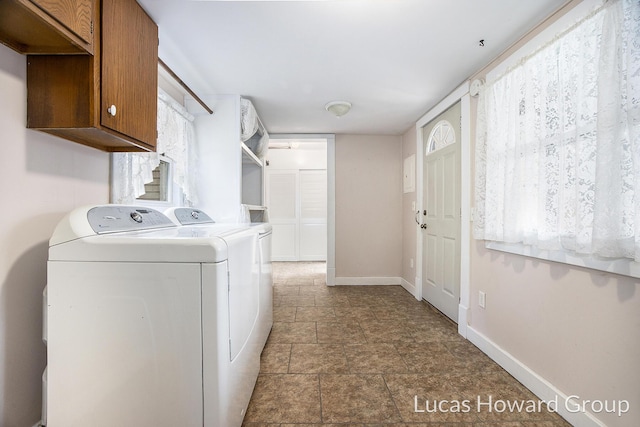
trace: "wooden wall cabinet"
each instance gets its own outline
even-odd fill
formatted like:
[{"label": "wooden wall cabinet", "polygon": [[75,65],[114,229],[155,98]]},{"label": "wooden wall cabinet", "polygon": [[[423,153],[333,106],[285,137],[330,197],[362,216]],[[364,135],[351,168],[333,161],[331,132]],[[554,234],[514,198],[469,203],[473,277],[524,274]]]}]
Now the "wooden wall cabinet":
[{"label": "wooden wall cabinet", "polygon": [[27,127],[39,130],[106,151],[155,151],[157,135],[158,27],[135,0],[97,0],[98,9],[93,21],[100,24],[95,26],[94,55],[27,55]]},{"label": "wooden wall cabinet", "polygon": [[0,0],[0,42],[23,54],[80,54],[93,53],[93,40],[95,0]]}]

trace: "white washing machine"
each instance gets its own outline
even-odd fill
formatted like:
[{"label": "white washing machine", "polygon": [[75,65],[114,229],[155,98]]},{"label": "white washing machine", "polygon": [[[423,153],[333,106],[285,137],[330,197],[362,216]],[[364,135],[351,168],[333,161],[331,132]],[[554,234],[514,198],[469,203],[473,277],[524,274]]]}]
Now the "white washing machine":
[{"label": "white washing machine", "polygon": [[[272,241],[272,226],[268,223],[264,223],[236,224],[233,226],[249,226],[258,233],[259,273],[259,290],[258,338],[261,343],[263,348],[265,345],[273,325],[273,288],[272,255],[271,249]],[[229,225],[217,223],[206,213],[200,209],[189,207],[172,207],[164,212],[175,224],[185,226],[196,226],[209,227],[214,230],[219,227],[225,227]]]},{"label": "white washing machine", "polygon": [[46,331],[48,356],[46,423],[47,427],[102,426],[108,427],[175,426],[235,427],[241,425],[259,370],[260,354],[264,343],[257,326],[260,307],[258,234],[250,227],[235,225],[213,227],[177,226],[162,213],[148,208],[112,205],[80,208],[66,216],[57,227],[50,241],[48,269]]}]

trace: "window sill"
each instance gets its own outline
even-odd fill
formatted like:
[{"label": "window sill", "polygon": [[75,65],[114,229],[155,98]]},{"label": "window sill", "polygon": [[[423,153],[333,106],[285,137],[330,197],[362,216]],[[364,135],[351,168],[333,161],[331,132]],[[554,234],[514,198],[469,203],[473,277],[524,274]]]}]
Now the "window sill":
[{"label": "window sill", "polygon": [[489,249],[545,260],[587,268],[636,278],[640,278],[640,263],[634,261],[629,259],[620,258],[612,259],[600,259],[592,257],[581,256],[565,251],[556,251],[540,250],[531,246],[520,244],[515,244],[489,241],[484,245]]}]

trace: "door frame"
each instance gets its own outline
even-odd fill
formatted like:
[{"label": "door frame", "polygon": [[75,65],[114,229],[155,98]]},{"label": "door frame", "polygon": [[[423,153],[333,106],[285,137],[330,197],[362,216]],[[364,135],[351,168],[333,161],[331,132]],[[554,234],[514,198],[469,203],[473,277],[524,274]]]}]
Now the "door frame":
[{"label": "door frame", "polygon": [[[458,333],[466,338],[470,300],[470,271],[471,207],[470,203],[471,191],[471,129],[469,81],[466,81],[443,99],[416,122],[416,153],[420,156],[424,156],[424,144],[422,132],[422,128],[458,101],[461,103],[460,167],[460,205],[461,209],[460,220],[460,301],[458,307]],[[414,297],[418,300],[422,301],[423,259],[423,250],[421,229],[416,225],[416,263],[415,292]],[[420,157],[420,161],[416,161],[416,187],[417,205],[416,210],[420,211],[424,209],[423,191],[424,187],[423,157]]]},{"label": "door frame", "polygon": [[279,133],[277,134],[270,134],[270,137],[276,139],[289,139],[304,143],[305,140],[312,140],[325,139],[327,146],[327,242],[326,281],[329,286],[335,285],[335,215],[335,134],[295,134]]}]

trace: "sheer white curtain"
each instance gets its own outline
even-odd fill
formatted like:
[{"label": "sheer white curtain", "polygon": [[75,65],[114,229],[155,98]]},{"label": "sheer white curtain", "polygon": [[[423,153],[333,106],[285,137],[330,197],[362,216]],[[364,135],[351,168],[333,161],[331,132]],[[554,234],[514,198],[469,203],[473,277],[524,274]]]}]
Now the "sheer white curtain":
[{"label": "sheer white curtain", "polygon": [[640,2],[636,0],[609,0],[606,4],[504,73],[485,85],[478,100],[474,235],[477,239],[533,245],[541,249],[574,251],[579,254],[628,258],[640,261]]},{"label": "sheer white curtain", "polygon": [[194,117],[187,112],[185,108],[174,100],[161,89],[158,91],[158,130],[157,151],[153,153],[113,153],[112,158],[113,178],[111,188],[111,201],[115,203],[130,204],[137,198],[145,193],[144,184],[153,181],[152,171],[159,165],[160,161],[159,155],[162,154],[172,160],[172,174],[173,180],[182,190],[187,201],[192,204],[197,204],[196,177],[196,156],[195,131],[193,123]]}]

